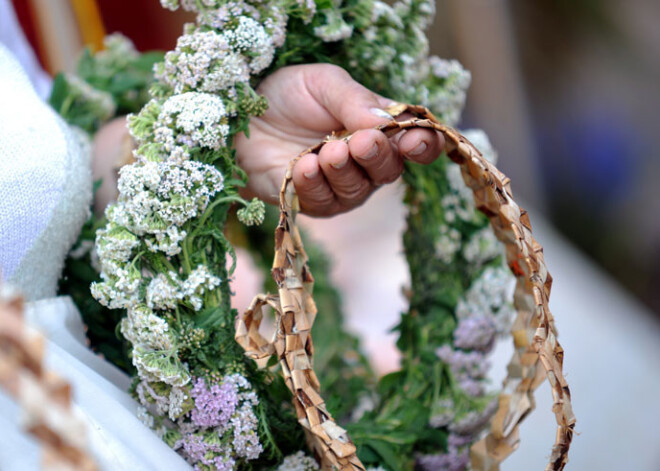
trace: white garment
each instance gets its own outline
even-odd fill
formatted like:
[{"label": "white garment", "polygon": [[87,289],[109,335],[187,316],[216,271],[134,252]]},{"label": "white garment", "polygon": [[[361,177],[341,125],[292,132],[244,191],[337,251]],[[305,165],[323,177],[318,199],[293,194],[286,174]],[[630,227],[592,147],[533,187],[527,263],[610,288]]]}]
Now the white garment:
[{"label": "white garment", "polygon": [[90,146],[87,137],[67,126],[52,109],[37,96],[21,66],[7,49],[0,43],[0,272],[5,281],[11,282],[30,300],[55,296],[58,280],[67,254],[88,214],[91,200],[92,180],[89,158]]},{"label": "white garment", "polygon": [[[90,351],[85,344],[84,328],[78,311],[69,297],[60,297],[29,303],[26,310],[26,322],[42,333],[48,340],[46,344],[46,364],[48,368],[69,381],[73,388],[73,401],[74,409],[87,425],[87,437],[93,455],[103,471],[152,471],[190,471],[190,466],[135,417],[138,404],[126,393],[131,380],[122,372]],[[36,441],[19,427],[19,409],[15,402],[0,389],[0,471],[31,471],[40,469],[40,449]]]}]

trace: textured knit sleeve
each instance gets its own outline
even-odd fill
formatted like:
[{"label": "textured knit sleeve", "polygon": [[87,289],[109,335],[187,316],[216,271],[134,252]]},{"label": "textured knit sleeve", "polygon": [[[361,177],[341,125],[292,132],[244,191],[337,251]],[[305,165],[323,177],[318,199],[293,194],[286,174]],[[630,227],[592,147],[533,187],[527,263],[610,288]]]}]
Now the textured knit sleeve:
[{"label": "textured knit sleeve", "polygon": [[47,104],[39,98],[22,68],[6,47],[0,44],[0,271],[3,279],[17,286],[29,300],[55,296],[58,279],[67,254],[88,214],[91,197],[92,180],[90,168],[90,147],[87,136],[68,127]]}]

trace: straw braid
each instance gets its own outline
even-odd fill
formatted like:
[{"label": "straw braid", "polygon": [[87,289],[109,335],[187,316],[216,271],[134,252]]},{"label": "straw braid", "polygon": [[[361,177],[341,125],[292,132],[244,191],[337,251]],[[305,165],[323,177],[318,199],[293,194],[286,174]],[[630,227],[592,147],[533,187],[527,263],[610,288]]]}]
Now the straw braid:
[{"label": "straw braid", "polygon": [[[440,124],[428,109],[419,106],[397,105],[386,110],[395,116],[407,113],[416,117],[400,122],[392,121],[375,128],[389,136],[410,128],[429,128],[440,132],[445,138],[445,149],[449,158],[461,166],[464,181],[473,191],[477,208],[489,218],[497,238],[505,244],[508,264],[517,279],[514,303],[518,313],[512,331],[515,349],[499,399],[499,407],[491,422],[490,433],[471,447],[472,466],[475,470],[492,471],[499,469],[499,463],[518,447],[518,425],[534,408],[533,391],[548,377],[553,395],[553,408],[558,426],[556,439],[546,471],[562,470],[565,466],[576,420],[572,412],[569,387],[562,373],[563,350],[556,338],[554,319],[548,307],[552,279],[545,265],[542,248],[533,237],[527,212],[519,207],[512,198],[509,179],[483,157],[469,141],[452,128]],[[292,169],[296,162],[307,153],[317,153],[326,142],[339,139],[348,140],[350,135],[339,137],[333,136],[303,152],[291,161],[280,191],[280,221],[275,233],[275,256],[272,275],[278,286],[279,296],[258,295],[248,310],[236,319],[236,339],[250,357],[264,365],[272,354],[277,354],[287,385],[292,392],[299,421],[305,430],[311,447],[320,458],[323,469],[365,470],[355,453],[356,448],[345,431],[333,421],[320,394],[320,386],[312,366],[313,346],[310,332],[317,310],[311,294],[313,281],[295,219],[299,204],[292,183]],[[258,333],[264,304],[270,306],[276,311],[276,330],[272,343]]]},{"label": "straw braid", "polygon": [[41,442],[45,450],[43,461],[43,469],[93,471],[98,469],[92,458],[87,452],[85,442],[85,425],[74,415],[71,405],[71,386],[64,380],[53,373],[45,370],[43,366],[44,343],[42,337],[28,331],[23,319],[23,301],[16,297],[7,301],[0,298],[0,386],[7,391],[20,403],[24,416],[24,427]]}]

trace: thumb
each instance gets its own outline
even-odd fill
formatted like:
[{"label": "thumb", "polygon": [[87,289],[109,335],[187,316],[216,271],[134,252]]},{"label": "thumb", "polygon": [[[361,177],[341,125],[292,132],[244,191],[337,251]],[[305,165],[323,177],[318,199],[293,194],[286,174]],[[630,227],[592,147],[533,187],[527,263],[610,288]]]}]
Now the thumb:
[{"label": "thumb", "polygon": [[350,74],[340,67],[328,64],[307,69],[305,75],[306,87],[314,99],[328,111],[340,124],[344,128],[350,132],[373,127],[393,119],[382,109],[396,102],[380,96],[355,81]]}]

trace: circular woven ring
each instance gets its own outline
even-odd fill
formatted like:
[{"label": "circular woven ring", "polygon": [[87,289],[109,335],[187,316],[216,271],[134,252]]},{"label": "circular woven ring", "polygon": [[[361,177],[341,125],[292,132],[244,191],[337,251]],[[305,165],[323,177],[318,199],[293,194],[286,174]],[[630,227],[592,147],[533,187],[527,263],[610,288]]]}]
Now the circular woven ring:
[{"label": "circular woven ring", "polygon": [[[493,165],[484,159],[481,154],[468,140],[455,130],[439,123],[429,110],[421,106],[397,105],[387,110],[391,115],[411,114],[413,118],[402,121],[391,121],[375,128],[389,136],[410,128],[429,128],[444,135],[446,155],[460,166],[465,184],[473,190],[476,207],[488,217],[497,238],[505,245],[508,265],[517,279],[514,301],[517,316],[512,329],[515,351],[507,370],[497,410],[491,421],[489,434],[471,447],[472,469],[488,471],[497,470],[500,462],[516,449],[519,441],[518,426],[534,407],[533,391],[547,378],[551,387],[557,426],[557,435],[546,471],[563,469],[566,463],[576,421],[572,411],[569,387],[562,373],[563,350],[558,341],[553,317],[548,306],[552,279],[545,265],[542,248],[533,237],[528,214],[515,203],[511,193],[510,180]],[[272,354],[277,354],[286,383],[292,394],[299,421],[305,429],[309,445],[320,458],[323,469],[364,470],[347,432],[335,423],[320,394],[320,385],[312,366],[313,348],[311,330],[317,311],[312,295],[313,278],[307,263],[307,258],[295,220],[299,205],[292,183],[292,169],[296,162],[306,153],[317,153],[325,143],[338,139],[349,140],[350,135],[331,137],[299,154],[289,165],[280,192],[280,218],[275,234],[275,253],[272,275],[278,287],[278,296],[258,295],[248,310],[236,319],[236,339],[250,357],[264,365]],[[276,329],[271,342],[259,334],[263,305],[269,305],[276,311]]]}]

